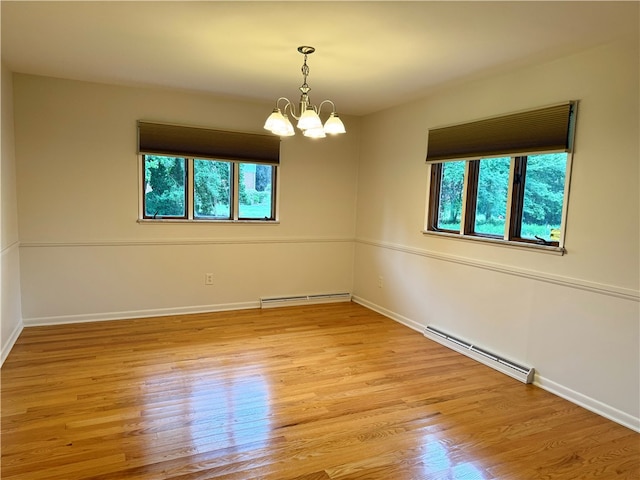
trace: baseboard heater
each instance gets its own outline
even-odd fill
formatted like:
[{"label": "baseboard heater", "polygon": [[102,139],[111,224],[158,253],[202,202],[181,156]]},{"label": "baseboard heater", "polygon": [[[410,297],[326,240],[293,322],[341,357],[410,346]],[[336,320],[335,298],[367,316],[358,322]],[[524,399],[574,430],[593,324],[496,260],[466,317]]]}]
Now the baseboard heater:
[{"label": "baseboard heater", "polygon": [[524,383],[532,383],[534,375],[534,368],[523,366],[494,354],[484,349],[478,347],[463,340],[459,339],[431,326],[426,326],[423,333],[426,337],[480,362],[514,378]]},{"label": "baseboard heater", "polygon": [[312,295],[290,296],[260,298],[260,304],[261,308],[269,308],[287,306],[305,305],[325,303],[346,302],[351,301],[351,293],[330,293],[328,294],[316,294]]}]

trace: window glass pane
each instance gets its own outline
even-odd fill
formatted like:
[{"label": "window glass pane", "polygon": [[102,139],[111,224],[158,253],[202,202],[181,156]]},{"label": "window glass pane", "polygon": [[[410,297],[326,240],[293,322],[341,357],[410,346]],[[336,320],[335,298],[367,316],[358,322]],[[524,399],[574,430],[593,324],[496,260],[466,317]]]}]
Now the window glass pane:
[{"label": "window glass pane", "polygon": [[479,165],[477,198],[474,229],[475,233],[504,237],[505,223],[510,163],[511,159],[507,157],[480,160]]},{"label": "window glass pane", "polygon": [[239,163],[239,218],[246,219],[272,219],[273,189],[273,177],[274,167],[270,165]]},{"label": "window glass pane", "polygon": [[442,162],[442,169],[437,226],[438,229],[451,230],[459,231],[460,227],[462,207],[462,198],[464,179],[465,161]]},{"label": "window glass pane", "polygon": [[559,237],[562,215],[567,158],[567,153],[554,153],[528,156],[526,169],[521,234],[522,238],[535,239],[543,239],[547,241],[558,241]]},{"label": "window glass pane", "polygon": [[149,155],[144,155],[144,195],[145,217],[155,218],[160,217],[186,217],[186,162],[184,158]]},{"label": "window glass pane", "polygon": [[206,218],[227,219],[231,219],[231,195],[232,171],[230,162],[209,160],[194,159],[194,218]]}]

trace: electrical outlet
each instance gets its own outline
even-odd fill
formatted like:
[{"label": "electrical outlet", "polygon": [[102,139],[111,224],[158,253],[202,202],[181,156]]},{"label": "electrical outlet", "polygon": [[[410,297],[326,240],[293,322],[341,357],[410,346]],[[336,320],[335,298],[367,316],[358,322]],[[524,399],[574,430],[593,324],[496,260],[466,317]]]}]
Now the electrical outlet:
[{"label": "electrical outlet", "polygon": [[205,276],[205,285],[213,285],[214,281],[213,273],[206,273]]},{"label": "electrical outlet", "polygon": [[384,277],[380,276],[378,278],[378,288],[383,288],[383,278]]}]

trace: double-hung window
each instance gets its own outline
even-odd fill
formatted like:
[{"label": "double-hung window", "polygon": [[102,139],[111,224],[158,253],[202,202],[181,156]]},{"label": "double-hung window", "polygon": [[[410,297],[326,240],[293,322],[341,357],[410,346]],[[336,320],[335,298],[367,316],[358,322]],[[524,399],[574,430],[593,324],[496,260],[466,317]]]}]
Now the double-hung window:
[{"label": "double-hung window", "polygon": [[277,186],[279,159],[279,139],[271,136],[144,122],[138,122],[138,135],[141,166],[140,220],[235,221],[273,222],[277,220]]},{"label": "double-hung window", "polygon": [[576,109],[576,102],[567,102],[559,105],[458,125],[430,130],[427,157],[430,174],[425,233],[543,248],[564,252],[564,238]]}]

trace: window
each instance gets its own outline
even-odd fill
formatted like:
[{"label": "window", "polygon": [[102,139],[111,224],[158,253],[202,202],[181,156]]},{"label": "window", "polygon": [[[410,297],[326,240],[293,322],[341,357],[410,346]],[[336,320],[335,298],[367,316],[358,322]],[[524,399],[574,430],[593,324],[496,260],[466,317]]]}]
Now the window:
[{"label": "window", "polygon": [[562,217],[566,194],[565,190],[567,166],[567,154],[561,153],[556,154],[536,155],[518,158],[515,164],[516,170],[514,185],[514,204],[517,208],[513,210],[513,222],[511,236],[522,241],[530,241],[557,244],[562,224]]},{"label": "window", "polygon": [[[430,188],[428,199],[425,233],[453,235],[463,238],[511,243],[563,251],[563,233],[568,193],[568,186],[575,115],[575,101],[561,105],[457,126],[430,130],[427,162],[430,166]],[[536,154],[526,154],[531,149],[536,149]]]},{"label": "window", "polygon": [[156,218],[157,216],[171,218],[186,218],[187,210],[187,189],[186,160],[181,158],[158,156],[145,156],[144,163],[144,218]]},{"label": "window", "polygon": [[435,163],[431,165],[431,192],[427,231],[450,233],[471,237],[512,241],[558,247],[559,243],[565,197],[565,185],[567,162],[567,153],[536,155]]},{"label": "window", "polygon": [[504,233],[505,225],[510,158],[504,157],[483,160],[473,164],[477,169],[476,178],[477,190],[475,206],[473,210],[473,233],[500,236]]},{"label": "window", "polygon": [[437,165],[438,172],[433,172],[437,174],[438,182],[433,182],[433,191],[436,197],[434,203],[434,213],[437,212],[437,219],[435,224],[438,230],[455,232],[460,230],[462,209],[465,163],[462,161],[456,161]]},{"label": "window", "polygon": [[232,212],[233,198],[233,169],[238,167],[230,162],[209,160],[193,159],[194,185],[193,191],[194,197],[194,218],[203,219],[229,219],[233,218]]},{"label": "window", "polygon": [[273,181],[275,174],[273,167],[266,165],[243,163],[239,165],[241,184],[245,188],[239,192],[239,208],[238,206],[239,217],[245,219],[268,219],[274,217],[273,208],[274,204],[273,197]]},{"label": "window", "polygon": [[144,175],[143,219],[218,220],[275,221],[275,190],[274,185],[276,166],[204,159],[184,158],[153,155],[143,155]]},{"label": "window", "polygon": [[199,128],[139,122],[138,129],[142,176],[141,189],[141,219],[151,220],[216,221],[243,221],[270,222],[276,221],[277,175],[279,160],[279,138],[275,143],[272,136],[219,131]]}]

